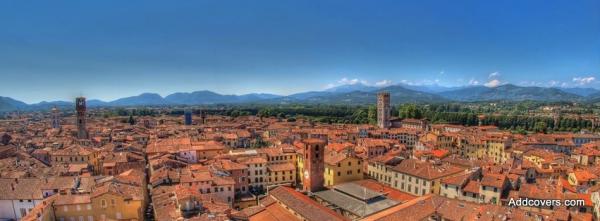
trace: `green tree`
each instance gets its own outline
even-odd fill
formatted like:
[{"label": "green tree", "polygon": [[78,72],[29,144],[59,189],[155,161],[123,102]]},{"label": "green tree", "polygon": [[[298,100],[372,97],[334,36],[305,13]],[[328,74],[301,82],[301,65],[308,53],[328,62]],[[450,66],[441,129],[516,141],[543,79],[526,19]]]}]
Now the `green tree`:
[{"label": "green tree", "polygon": [[546,122],[540,121],[539,121],[535,123],[534,127],[534,131],[540,133],[546,133],[547,131],[547,126]]}]

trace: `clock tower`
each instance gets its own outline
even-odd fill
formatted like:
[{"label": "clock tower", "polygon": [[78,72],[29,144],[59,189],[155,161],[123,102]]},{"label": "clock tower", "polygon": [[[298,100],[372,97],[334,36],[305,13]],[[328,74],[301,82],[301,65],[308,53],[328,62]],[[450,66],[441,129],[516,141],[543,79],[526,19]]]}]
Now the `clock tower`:
[{"label": "clock tower", "polygon": [[303,190],[309,192],[314,192],[323,189],[324,181],[324,153],[325,147],[327,143],[325,140],[313,138],[302,140],[304,147],[304,170],[302,174],[303,178],[302,181]]}]

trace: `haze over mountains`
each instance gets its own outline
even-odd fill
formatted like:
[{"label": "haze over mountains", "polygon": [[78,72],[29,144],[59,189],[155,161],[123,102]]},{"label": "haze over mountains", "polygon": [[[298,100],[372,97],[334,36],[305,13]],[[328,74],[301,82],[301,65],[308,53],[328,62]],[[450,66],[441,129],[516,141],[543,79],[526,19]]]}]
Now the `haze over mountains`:
[{"label": "haze over mountains", "polygon": [[[88,99],[88,106],[92,107],[107,106],[105,107],[129,106],[192,105],[229,104],[257,103],[272,104],[306,103],[347,104],[354,105],[375,103],[377,93],[383,91],[390,92],[392,104],[405,103],[426,103],[447,102],[508,101],[523,101],[527,100],[538,101],[561,101],[594,102],[600,101],[600,90],[589,88],[557,88],[522,86],[507,84],[495,87],[475,86],[447,87],[436,85],[412,85],[400,84],[383,87],[378,87],[358,83],[334,87],[321,91],[313,91],[298,93],[286,96],[262,93],[254,93],[242,95],[225,95],[205,90],[197,91],[188,93],[184,92],[173,93],[164,97],[155,93],[145,93],[135,96],[126,97],[111,101],[104,101],[93,99]],[[0,111],[48,109],[54,106],[70,106],[74,103],[67,101],[42,102],[34,104],[29,104],[7,97],[0,97]]]}]

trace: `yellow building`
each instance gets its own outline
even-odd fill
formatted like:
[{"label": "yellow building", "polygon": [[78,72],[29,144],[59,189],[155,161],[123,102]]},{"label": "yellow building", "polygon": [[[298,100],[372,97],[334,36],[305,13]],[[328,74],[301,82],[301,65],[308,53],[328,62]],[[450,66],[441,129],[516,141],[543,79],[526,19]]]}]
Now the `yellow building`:
[{"label": "yellow building", "polygon": [[109,183],[100,187],[93,192],[90,198],[94,214],[95,220],[101,220],[114,219],[119,220],[123,219],[128,220],[143,220],[143,210],[145,206],[144,195],[141,188],[131,185],[116,183]]},{"label": "yellow building", "polygon": [[349,153],[340,153],[333,151],[331,151],[325,155],[325,159],[324,186],[330,186],[340,184],[346,182],[359,180],[363,179],[363,171],[361,170],[363,167],[361,159]]},{"label": "yellow building", "polygon": [[294,165],[290,163],[281,163],[277,164],[267,165],[267,177],[268,175],[267,181],[268,181],[267,185],[269,186],[284,185],[291,186],[295,185],[297,176],[296,175],[296,169]]},{"label": "yellow building", "polygon": [[58,195],[53,205],[54,209],[54,213],[57,220],[61,221],[78,220],[92,221],[98,219],[94,215],[94,210],[90,198],[90,194],[83,194],[79,195]]},{"label": "yellow building", "polygon": [[57,195],[56,199],[53,204],[54,215],[58,221],[70,221],[75,220],[79,221],[126,220],[143,220],[143,209],[145,206],[144,195],[141,188],[136,186],[112,182],[99,187],[90,194]]},{"label": "yellow building", "polygon": [[503,133],[489,133],[481,139],[485,142],[486,148],[486,156],[493,160],[497,163],[503,163],[510,158],[510,154],[508,150],[512,147],[512,137],[508,136]]}]

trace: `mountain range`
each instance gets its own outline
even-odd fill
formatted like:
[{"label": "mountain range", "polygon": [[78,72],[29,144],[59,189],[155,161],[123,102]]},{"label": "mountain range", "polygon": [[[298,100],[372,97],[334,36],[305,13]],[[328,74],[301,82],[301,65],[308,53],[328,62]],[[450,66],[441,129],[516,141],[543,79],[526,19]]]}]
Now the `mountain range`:
[{"label": "mountain range", "polygon": [[[111,101],[104,101],[93,99],[87,101],[88,106],[94,107],[145,106],[187,105],[233,104],[252,103],[277,104],[303,103],[314,104],[320,103],[357,105],[364,104],[375,104],[377,93],[384,91],[389,92],[391,96],[391,102],[395,104],[404,103],[472,102],[483,101],[523,101],[527,100],[540,101],[600,102],[600,90],[589,88],[564,88],[521,86],[506,84],[495,87],[475,86],[447,87],[436,85],[413,85],[401,84],[382,87],[378,87],[359,83],[334,87],[321,91],[313,91],[298,93],[286,96],[262,93],[255,93],[240,95],[225,95],[206,90],[191,92],[180,92],[171,94],[164,97],[155,93],[145,93],[135,96],[126,97]],[[74,104],[68,101],[57,101],[29,104],[7,97],[0,97],[0,111],[29,110],[36,110],[49,109],[54,106],[63,107],[68,107]]]}]

